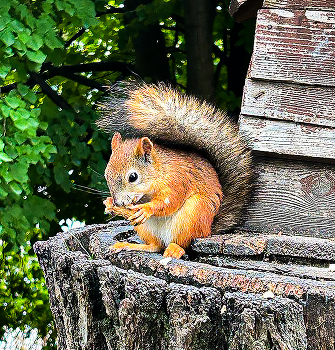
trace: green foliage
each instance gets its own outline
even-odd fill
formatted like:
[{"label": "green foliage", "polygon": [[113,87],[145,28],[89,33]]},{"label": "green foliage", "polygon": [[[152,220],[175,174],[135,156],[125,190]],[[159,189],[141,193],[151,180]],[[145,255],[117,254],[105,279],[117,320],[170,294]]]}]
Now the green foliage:
[{"label": "green foliage", "polygon": [[[106,191],[103,175],[110,148],[108,136],[97,131],[94,126],[96,103],[104,94],[104,85],[135,73],[137,53],[132,41],[140,36],[143,29],[158,24],[163,37],[172,82],[185,89],[187,85],[186,67],[187,61],[183,25],[183,4],[181,0],[161,0],[145,1],[137,7],[134,0],[123,1],[119,0],[8,0],[0,2],[0,249],[0,326],[23,329],[27,324],[32,328],[38,328],[41,337],[45,336],[53,326],[44,279],[31,247],[36,240],[46,239],[60,230],[59,220],[73,218],[88,223],[104,222],[102,195],[97,196],[76,190],[73,185],[77,184]],[[218,49],[212,54],[216,74],[217,102],[221,106],[236,110],[240,104],[240,95],[230,90],[228,79],[231,69],[228,58],[235,47],[245,47],[246,56],[252,47],[253,29],[250,23],[240,30],[235,43],[228,41],[236,27],[226,10],[229,2],[219,2],[213,28],[213,43]],[[54,336],[49,339],[46,349],[54,347]],[[151,77],[140,77],[150,81]]]},{"label": "green foliage", "polygon": [[[45,284],[43,275],[36,258],[29,251],[31,248],[30,244],[26,244],[25,248],[21,248],[19,253],[12,251],[5,253],[6,249],[6,243],[2,242],[0,246],[1,263],[0,276],[0,286],[2,306],[0,309],[0,318],[4,325],[15,325],[23,329],[25,325],[29,324],[33,327],[38,327],[41,335],[45,335],[53,331],[50,318],[50,311],[48,303],[48,297],[45,291]],[[55,343],[53,339],[55,335],[50,338],[50,347]]]}]

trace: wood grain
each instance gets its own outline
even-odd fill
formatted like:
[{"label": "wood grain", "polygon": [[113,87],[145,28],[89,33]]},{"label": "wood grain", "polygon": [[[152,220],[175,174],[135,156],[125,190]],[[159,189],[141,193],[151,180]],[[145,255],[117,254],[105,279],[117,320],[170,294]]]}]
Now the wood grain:
[{"label": "wood grain", "polygon": [[278,233],[282,232],[291,235],[299,235],[312,236],[322,238],[335,238],[335,166],[322,164],[314,164],[311,162],[306,162],[290,160],[270,159],[263,158],[258,160],[256,170],[259,175],[257,187],[254,200],[249,209],[246,217],[247,219],[244,225],[245,229],[263,233]]},{"label": "wood grain", "polygon": [[294,123],[289,121],[274,120],[250,116],[240,115],[240,133],[246,137],[249,141],[251,148],[255,151],[270,153],[278,155],[283,155],[309,157],[318,158],[324,160],[331,160],[335,159],[335,129],[298,123]]},{"label": "wood grain", "polygon": [[311,84],[331,86],[335,86],[335,12],[303,10],[263,9],[258,12],[253,56],[251,61],[250,78],[278,81],[286,81],[307,84]]},{"label": "wood grain", "polygon": [[[270,257],[275,260],[278,257],[284,257],[290,261],[303,259],[311,265],[316,260],[331,261],[335,261],[335,241],[327,239],[312,237],[293,236],[273,234],[266,235],[259,233],[234,230],[234,233],[217,234],[209,237],[196,239],[192,242],[191,249],[197,253],[197,256],[202,256],[206,257],[200,261],[204,262],[209,254],[219,256],[239,257],[243,256],[244,258],[252,256],[262,261],[265,257]],[[328,270],[324,278],[330,279],[335,281],[335,275]],[[310,275],[308,278],[319,279],[319,276],[314,276]]]},{"label": "wood grain", "polygon": [[300,1],[294,0],[264,0],[263,4],[263,8],[274,8],[297,9],[319,9],[324,11],[326,10],[335,11],[335,1],[333,0],[298,0]]},{"label": "wood grain", "polygon": [[241,114],[293,121],[325,126],[335,127],[335,87],[320,87],[285,83],[268,81],[259,81],[250,79],[246,79],[241,110]]},{"label": "wood grain", "polygon": [[287,275],[304,279],[309,279],[319,281],[335,281],[335,274],[328,267],[326,268],[317,267],[305,265],[290,264],[286,264],[278,262],[259,261],[251,260],[238,260],[234,258],[230,257],[214,256],[200,256],[198,260],[201,262],[220,267],[230,268],[231,269],[250,270],[269,273],[274,273],[283,275]]}]

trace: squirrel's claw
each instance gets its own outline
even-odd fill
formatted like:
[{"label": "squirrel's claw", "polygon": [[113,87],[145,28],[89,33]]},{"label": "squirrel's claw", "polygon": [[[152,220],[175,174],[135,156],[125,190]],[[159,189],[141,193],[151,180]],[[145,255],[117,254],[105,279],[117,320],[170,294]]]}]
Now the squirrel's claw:
[{"label": "squirrel's claw", "polygon": [[129,206],[129,209],[134,210],[132,211],[136,210],[136,212],[132,215],[128,217],[128,219],[134,226],[142,224],[152,215],[148,209],[145,206],[141,205],[137,205],[133,206]]},{"label": "squirrel's claw", "polygon": [[133,226],[136,226],[144,223],[147,219],[144,214],[142,214],[136,219],[132,219],[130,220]]}]

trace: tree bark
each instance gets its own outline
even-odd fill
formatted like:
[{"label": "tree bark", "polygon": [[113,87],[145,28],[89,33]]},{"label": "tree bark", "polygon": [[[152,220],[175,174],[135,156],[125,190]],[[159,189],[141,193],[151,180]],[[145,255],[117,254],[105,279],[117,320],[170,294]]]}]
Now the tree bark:
[{"label": "tree bark", "polygon": [[152,2],[152,0],[125,0],[125,9],[129,12],[125,14],[124,20],[126,25],[133,20],[137,20],[137,31],[136,35],[132,35],[132,40],[135,53],[135,71],[141,80],[150,80],[150,82],[167,81],[171,81],[171,77],[164,38],[158,22],[149,23],[144,23],[138,20],[135,14],[131,12],[135,10],[138,6],[142,4],[146,5]]},{"label": "tree bark", "polygon": [[141,79],[150,78],[151,82],[166,81],[164,82],[171,81],[171,77],[164,38],[158,23],[155,23],[148,26],[141,26],[137,36],[132,38],[136,56],[135,70]]},{"label": "tree bark", "polygon": [[212,32],[215,13],[215,6],[213,0],[184,0],[185,24],[185,36],[187,56],[187,88],[188,92],[208,100],[212,100],[214,97],[214,72],[212,56],[212,48],[213,44],[212,39]]}]

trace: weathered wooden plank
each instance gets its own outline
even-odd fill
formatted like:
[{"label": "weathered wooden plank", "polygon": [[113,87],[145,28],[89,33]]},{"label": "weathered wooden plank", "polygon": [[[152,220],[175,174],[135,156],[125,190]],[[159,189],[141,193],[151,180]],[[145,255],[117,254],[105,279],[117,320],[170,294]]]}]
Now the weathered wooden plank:
[{"label": "weathered wooden plank", "polygon": [[248,211],[244,228],[251,231],[266,233],[279,233],[281,232],[292,235],[301,235],[318,237],[323,238],[335,238],[335,167],[332,165],[321,164],[292,160],[268,159],[264,158],[259,160],[256,166],[259,175],[257,187],[254,200]]},{"label": "weathered wooden plank", "polygon": [[274,8],[297,9],[317,9],[322,10],[335,11],[335,1],[333,0],[278,0],[264,0],[263,4],[263,8]]},{"label": "weathered wooden plank", "polygon": [[[328,239],[317,238],[313,237],[290,236],[274,234],[267,235],[255,233],[237,232],[235,230],[234,234],[229,234],[215,235],[210,237],[195,239],[191,246],[192,250],[201,255],[205,255],[212,254],[237,257],[238,256],[250,257],[252,256],[256,257],[273,256],[279,257],[284,256],[292,258],[303,258],[311,261],[314,260],[335,261],[335,242]],[[335,274],[328,272],[333,275],[335,281]]]},{"label": "weathered wooden plank", "polygon": [[240,133],[248,139],[251,147],[254,151],[263,152],[280,155],[311,157],[327,160],[331,160],[335,159],[335,130],[331,128],[298,123],[294,123],[289,121],[275,120],[250,116],[240,115]]},{"label": "weathered wooden plank", "polygon": [[256,16],[258,9],[262,7],[263,0],[231,0],[229,8],[229,12],[234,19],[238,22],[242,22],[245,20]]},{"label": "weathered wooden plank", "polygon": [[326,126],[335,127],[335,87],[320,87],[277,82],[246,79],[241,110],[241,114],[256,116],[300,122]]},{"label": "weathered wooden plank", "polygon": [[[259,256],[265,254],[268,241],[270,236],[268,235],[266,236],[261,234],[253,235],[247,234],[244,232],[237,232],[237,234],[235,230],[233,234],[223,234],[215,235],[205,238],[200,238],[196,239],[192,242],[191,249],[196,252],[200,254],[214,254],[234,256]],[[334,245],[334,254],[335,252],[335,243]]]},{"label": "weathered wooden plank", "polygon": [[285,81],[309,84],[335,86],[335,12],[304,10],[263,9],[258,12],[253,56],[251,62],[250,77],[253,78],[278,81]]},{"label": "weathered wooden plank", "polygon": [[[251,260],[238,260],[234,257],[220,256],[211,256],[201,255],[198,259],[199,262],[205,263],[216,266],[225,268],[263,272],[264,273],[273,273],[282,275],[314,280],[319,281],[335,281],[335,273],[328,268],[330,267],[318,267],[305,265],[289,264],[285,263]],[[298,237],[296,238],[302,239],[302,237]]]}]

